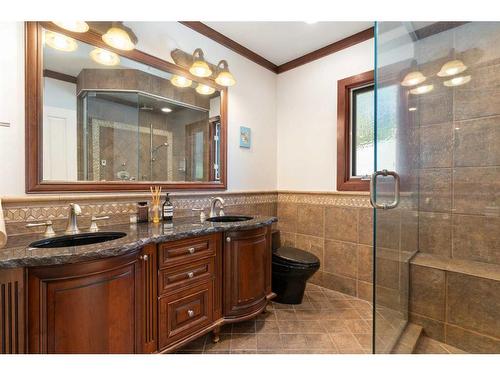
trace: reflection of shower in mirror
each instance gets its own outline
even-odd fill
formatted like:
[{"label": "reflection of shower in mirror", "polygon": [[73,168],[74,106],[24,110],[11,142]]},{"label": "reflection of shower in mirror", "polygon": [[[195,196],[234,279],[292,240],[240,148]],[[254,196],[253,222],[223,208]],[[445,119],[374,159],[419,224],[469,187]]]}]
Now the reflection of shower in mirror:
[{"label": "reflection of shower in mirror", "polygon": [[155,156],[158,150],[163,147],[168,147],[168,143],[166,142],[164,142],[164,143],[157,146],[152,149],[151,154],[151,162],[157,161],[156,160]]}]

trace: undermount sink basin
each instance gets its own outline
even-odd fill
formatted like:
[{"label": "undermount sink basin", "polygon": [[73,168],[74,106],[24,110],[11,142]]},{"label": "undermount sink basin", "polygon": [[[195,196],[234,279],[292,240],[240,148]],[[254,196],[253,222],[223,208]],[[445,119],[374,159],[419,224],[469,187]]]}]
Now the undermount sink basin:
[{"label": "undermount sink basin", "polygon": [[247,216],[215,216],[217,217],[213,217],[206,219],[206,221],[213,222],[236,222],[247,221],[253,219],[253,217]]},{"label": "undermount sink basin", "polygon": [[109,241],[121,238],[127,235],[126,233],[120,232],[99,232],[95,233],[83,233],[71,235],[65,235],[56,237],[48,238],[41,240],[36,241],[30,244],[29,247],[40,248],[53,248],[68,247],[79,246],[98,243]]}]

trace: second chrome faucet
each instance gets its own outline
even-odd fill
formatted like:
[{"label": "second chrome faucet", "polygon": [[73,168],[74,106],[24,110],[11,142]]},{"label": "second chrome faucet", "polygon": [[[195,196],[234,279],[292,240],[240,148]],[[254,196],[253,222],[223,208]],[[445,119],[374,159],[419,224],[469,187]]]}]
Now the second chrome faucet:
[{"label": "second chrome faucet", "polygon": [[[223,208],[225,203],[223,198],[219,197],[214,197],[216,198],[211,198],[210,205],[210,212],[209,217],[224,216]],[[221,208],[218,216],[215,209],[218,201],[220,204]]]},{"label": "second chrome faucet", "polygon": [[81,208],[78,204],[72,203],[70,203],[69,208],[68,219],[66,229],[64,233],[67,234],[76,234],[80,233],[80,231],[77,224],[77,216],[81,215]]}]

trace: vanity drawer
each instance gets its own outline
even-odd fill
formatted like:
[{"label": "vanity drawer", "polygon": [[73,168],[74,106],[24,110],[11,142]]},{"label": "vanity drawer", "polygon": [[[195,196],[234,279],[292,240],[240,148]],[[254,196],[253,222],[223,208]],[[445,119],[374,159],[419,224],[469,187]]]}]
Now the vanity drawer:
[{"label": "vanity drawer", "polygon": [[158,280],[158,289],[160,294],[174,291],[186,286],[203,281],[208,281],[212,279],[214,275],[214,257],[202,260],[184,265],[176,266],[160,270]]},{"label": "vanity drawer", "polygon": [[190,262],[205,257],[210,256],[215,254],[216,242],[216,235],[210,235],[206,236],[198,237],[172,242],[163,243],[159,245],[160,253],[160,262],[159,264],[160,268],[171,266],[171,265],[188,261]]},{"label": "vanity drawer", "polygon": [[171,296],[160,297],[159,302],[159,333],[160,349],[161,349],[211,324],[213,320],[212,313],[213,309],[212,302],[212,297],[213,293],[212,280],[196,287],[188,289]]}]

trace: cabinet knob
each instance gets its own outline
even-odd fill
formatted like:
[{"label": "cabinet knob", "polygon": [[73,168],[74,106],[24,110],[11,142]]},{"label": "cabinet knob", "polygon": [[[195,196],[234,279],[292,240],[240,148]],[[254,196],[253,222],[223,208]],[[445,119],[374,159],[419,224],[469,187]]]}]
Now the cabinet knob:
[{"label": "cabinet knob", "polygon": [[190,318],[192,318],[195,314],[193,310],[188,310],[187,313]]},{"label": "cabinet knob", "polygon": [[226,238],[226,242],[229,242],[227,243],[231,242],[231,238],[229,236],[227,237]]},{"label": "cabinet knob", "polygon": [[190,247],[189,249],[188,247],[188,251],[191,255],[192,254],[195,252],[195,248],[194,247]]},{"label": "cabinet knob", "polygon": [[148,255],[144,254],[146,255],[141,255],[139,258],[142,260],[147,261],[148,259]]},{"label": "cabinet knob", "polygon": [[187,275],[188,278],[190,279],[194,277],[194,273],[192,272],[188,272]]}]

